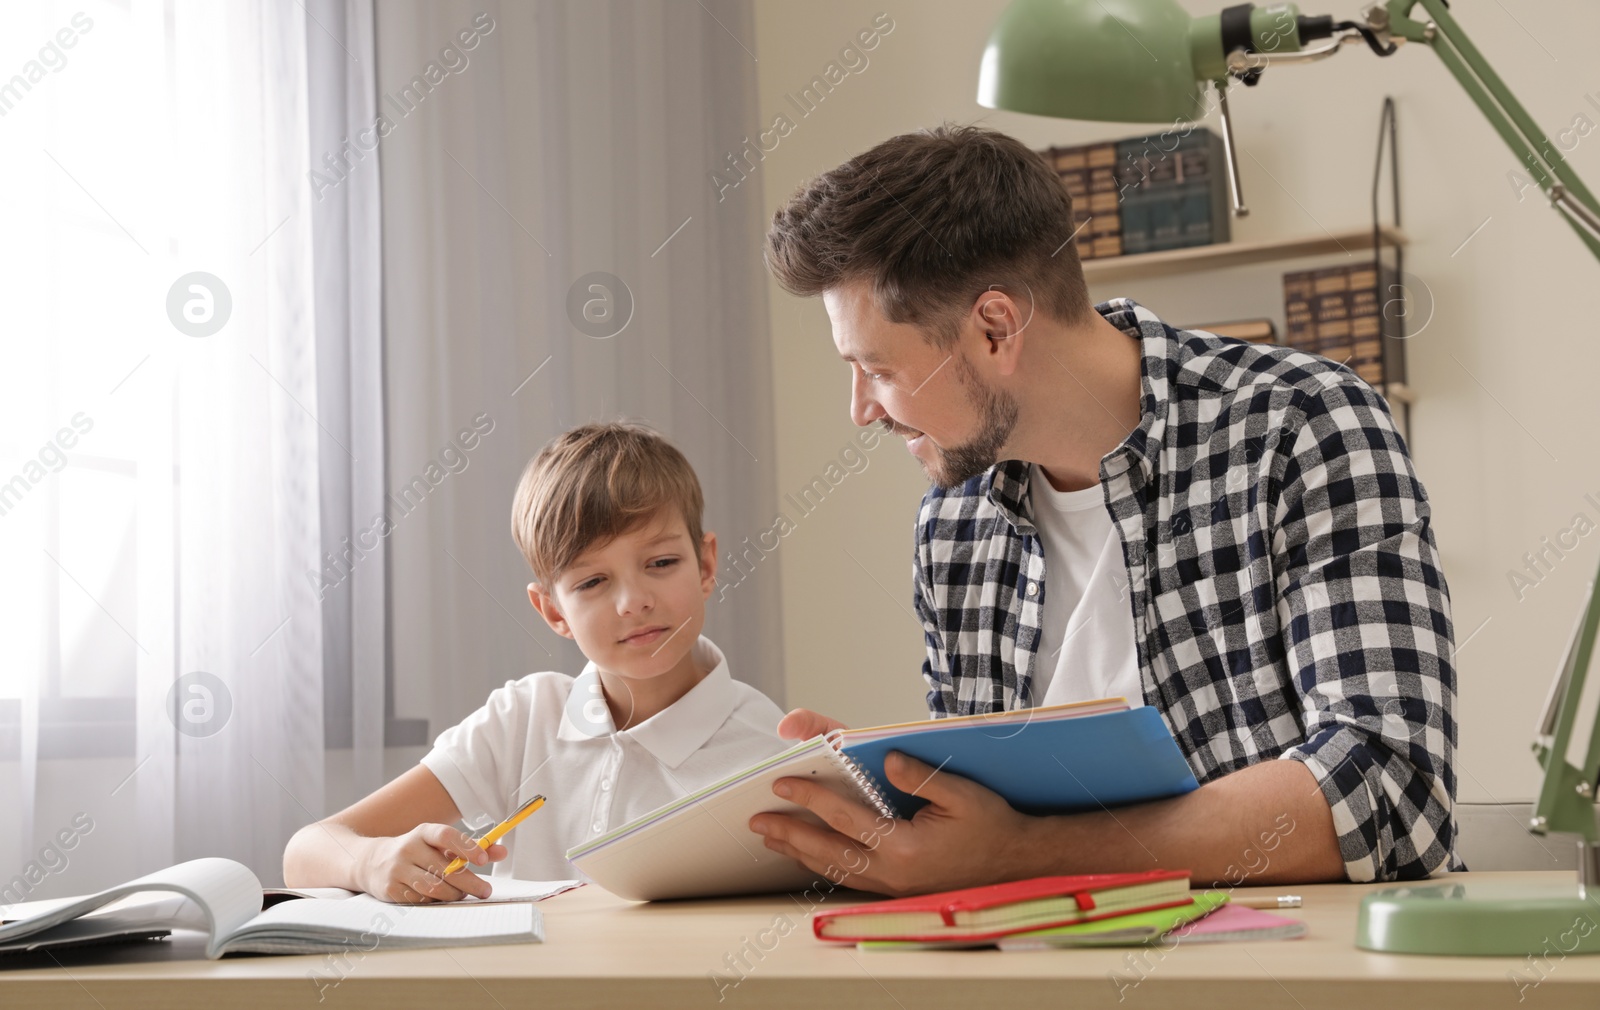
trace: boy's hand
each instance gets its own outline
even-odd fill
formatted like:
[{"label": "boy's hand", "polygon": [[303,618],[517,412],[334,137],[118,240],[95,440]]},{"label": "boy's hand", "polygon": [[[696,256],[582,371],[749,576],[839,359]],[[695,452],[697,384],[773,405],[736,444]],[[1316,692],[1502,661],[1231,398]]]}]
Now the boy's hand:
[{"label": "boy's hand", "polygon": [[780,737],[785,739],[802,740],[826,733],[832,730],[848,728],[843,723],[807,709],[798,708],[791,711],[780,720],[777,730]]},{"label": "boy's hand", "polygon": [[505,845],[496,843],[484,851],[470,835],[449,825],[425,822],[403,835],[376,839],[364,863],[363,890],[385,901],[412,904],[455,901],[469,895],[486,898],[492,893],[487,881],[465,868],[444,878],[440,875],[450,861],[458,857],[466,859],[470,865],[483,866],[504,859],[510,853]]}]

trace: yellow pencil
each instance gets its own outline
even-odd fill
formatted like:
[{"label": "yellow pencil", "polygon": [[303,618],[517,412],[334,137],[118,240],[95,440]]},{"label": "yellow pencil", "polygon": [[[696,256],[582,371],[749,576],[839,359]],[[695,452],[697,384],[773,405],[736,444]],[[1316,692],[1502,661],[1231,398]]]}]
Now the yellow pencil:
[{"label": "yellow pencil", "polygon": [[[545,798],[541,795],[536,795],[529,802],[477,840],[479,847],[486,850],[533,812],[543,805]],[[467,860],[457,857],[447,866],[443,875],[447,876],[460,870],[468,864]]]},{"label": "yellow pencil", "polygon": [[1276,909],[1301,907],[1302,903],[1301,897],[1297,895],[1284,895],[1277,897],[1250,897],[1230,899],[1230,903],[1242,907],[1256,909]]}]

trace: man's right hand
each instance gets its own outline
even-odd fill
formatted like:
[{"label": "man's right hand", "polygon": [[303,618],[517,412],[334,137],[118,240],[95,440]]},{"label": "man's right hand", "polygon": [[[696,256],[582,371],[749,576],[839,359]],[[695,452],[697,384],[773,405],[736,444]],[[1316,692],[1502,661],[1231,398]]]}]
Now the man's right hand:
[{"label": "man's right hand", "polygon": [[785,739],[804,740],[826,733],[832,730],[849,728],[843,723],[804,708],[798,708],[791,711],[782,718],[777,728],[779,736]]}]

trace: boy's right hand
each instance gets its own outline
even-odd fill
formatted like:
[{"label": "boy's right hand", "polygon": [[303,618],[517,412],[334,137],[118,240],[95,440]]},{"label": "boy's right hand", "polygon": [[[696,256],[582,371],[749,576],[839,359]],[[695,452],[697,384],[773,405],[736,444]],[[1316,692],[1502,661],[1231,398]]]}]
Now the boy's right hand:
[{"label": "boy's right hand", "polygon": [[506,858],[510,850],[498,842],[483,850],[470,835],[446,824],[424,822],[401,836],[375,838],[363,865],[363,890],[385,901],[410,904],[454,901],[469,895],[486,898],[492,893],[490,884],[467,868],[441,878],[444,868],[456,857],[464,858],[471,866],[484,866]]}]

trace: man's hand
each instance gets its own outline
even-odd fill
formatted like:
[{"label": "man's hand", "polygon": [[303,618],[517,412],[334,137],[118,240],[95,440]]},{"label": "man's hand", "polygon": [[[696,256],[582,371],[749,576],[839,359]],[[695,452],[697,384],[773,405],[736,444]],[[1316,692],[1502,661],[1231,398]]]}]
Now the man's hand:
[{"label": "man's hand", "polygon": [[803,740],[837,729],[847,728],[843,723],[807,709],[798,708],[791,711],[780,720],[777,729],[779,736],[784,739]]},{"label": "man's hand", "polygon": [[[892,896],[927,893],[1028,876],[1021,859],[1023,841],[1037,819],[1019,813],[995,793],[967,779],[944,772],[899,752],[889,753],[884,772],[893,786],[930,801],[910,820],[888,820],[874,810],[806,778],[783,778],[774,784],[774,792],[814,811],[829,827],[823,828],[785,814],[765,813],[752,818],[750,828],[766,836],[766,846],[792,858],[836,884]],[[823,718],[799,709],[784,720],[802,715]]]},{"label": "man's hand", "polygon": [[910,820],[891,820],[809,779],[783,778],[773,790],[810,809],[829,826],[823,827],[782,814],[764,813],[751,819],[750,829],[766,835],[766,846],[795,859],[836,884],[897,896],[1052,875],[1188,869],[1195,886],[1312,883],[1346,880],[1345,864],[1329,806],[1310,768],[1296,760],[1269,760],[1237,770],[1183,795],[1120,808],[1036,817],[1018,813],[998,795],[972,781],[932,767],[900,753],[889,754],[885,774],[897,788],[931,801]]}]

